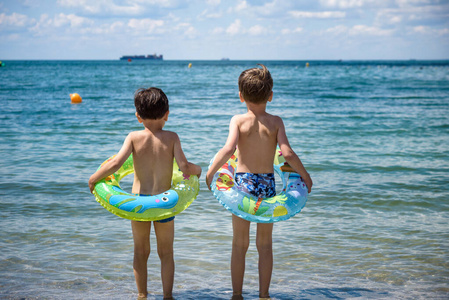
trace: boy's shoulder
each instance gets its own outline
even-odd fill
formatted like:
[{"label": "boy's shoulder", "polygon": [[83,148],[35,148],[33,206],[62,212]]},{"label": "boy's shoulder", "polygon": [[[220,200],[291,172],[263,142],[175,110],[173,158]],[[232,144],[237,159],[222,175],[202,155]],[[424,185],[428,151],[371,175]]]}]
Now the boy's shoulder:
[{"label": "boy's shoulder", "polygon": [[176,132],[165,130],[161,130],[161,134],[168,138],[173,139],[179,139],[178,134]]},{"label": "boy's shoulder", "polygon": [[129,133],[129,136],[132,138],[138,138],[144,136],[154,135],[162,138],[169,139],[179,139],[178,134],[172,131],[162,130],[160,130],[155,133],[152,132],[148,130],[140,130],[136,131],[133,131]]},{"label": "boy's shoulder", "polygon": [[[231,121],[237,122],[237,123],[246,121],[247,120],[251,120],[256,118],[256,116],[252,114],[248,113],[243,114],[235,115],[234,115]],[[270,113],[265,113],[263,116],[263,118],[272,122],[277,123],[281,123],[283,122],[281,117],[276,115],[268,114]]]},{"label": "boy's shoulder", "polygon": [[239,120],[241,120],[246,118],[248,117],[247,115],[249,114],[245,113],[247,114],[239,114],[235,115],[231,118],[231,122],[233,119],[234,121]]}]

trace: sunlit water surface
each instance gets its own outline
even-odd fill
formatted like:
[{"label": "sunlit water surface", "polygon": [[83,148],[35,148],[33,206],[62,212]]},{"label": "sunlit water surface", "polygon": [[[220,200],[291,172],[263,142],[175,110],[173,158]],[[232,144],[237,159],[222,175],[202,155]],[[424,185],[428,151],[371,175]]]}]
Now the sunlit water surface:
[{"label": "sunlit water surface", "polygon": [[[283,117],[290,143],[299,155],[314,181],[313,191],[304,210],[296,217],[274,225],[274,267],[270,294],[276,299],[446,299],[449,295],[449,176],[449,62],[310,62],[310,67],[305,69],[305,62],[267,61],[274,80],[274,99],[268,106],[269,112]],[[171,110],[166,129],[178,132],[188,159],[201,165],[205,174],[209,161],[225,142],[230,118],[235,114],[246,112],[238,97],[237,78],[241,72],[257,64],[249,61],[208,62],[194,61],[191,69],[185,61],[142,62],[100,61],[10,61],[0,71],[0,298],[13,299],[134,299],[137,295],[132,269],[133,249],[130,222],[112,215],[94,200],[87,187],[87,179],[105,159],[117,152],[128,132],[142,128],[134,117],[133,94],[137,88],[153,86],[161,87],[169,97]],[[176,217],[175,258],[176,268],[174,294],[178,299],[229,299],[232,293],[230,280],[231,216],[213,197],[206,187],[203,175],[199,196],[187,210]],[[257,255],[253,225],[251,245],[247,255],[244,289],[246,300],[258,297]],[[153,251],[149,263],[149,299],[161,299],[160,265],[152,233],[151,242]],[[83,104],[71,105],[69,95],[75,92],[83,96]],[[130,187],[131,178],[126,178],[124,186]]]}]

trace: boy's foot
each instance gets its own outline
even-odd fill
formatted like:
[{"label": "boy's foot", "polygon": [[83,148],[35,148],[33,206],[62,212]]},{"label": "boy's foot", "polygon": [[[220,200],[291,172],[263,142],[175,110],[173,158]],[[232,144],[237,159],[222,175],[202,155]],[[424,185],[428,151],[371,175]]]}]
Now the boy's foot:
[{"label": "boy's foot", "polygon": [[232,300],[244,300],[243,296],[241,295],[233,295],[231,299]]}]

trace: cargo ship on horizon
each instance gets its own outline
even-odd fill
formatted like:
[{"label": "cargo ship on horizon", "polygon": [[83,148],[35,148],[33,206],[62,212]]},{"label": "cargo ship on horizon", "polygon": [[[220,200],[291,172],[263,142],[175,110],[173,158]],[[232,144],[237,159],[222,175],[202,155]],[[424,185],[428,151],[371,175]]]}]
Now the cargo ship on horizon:
[{"label": "cargo ship on horizon", "polygon": [[136,60],[163,60],[163,57],[162,53],[161,55],[154,54],[152,55],[126,55],[121,57],[120,60],[129,60],[127,61]]}]

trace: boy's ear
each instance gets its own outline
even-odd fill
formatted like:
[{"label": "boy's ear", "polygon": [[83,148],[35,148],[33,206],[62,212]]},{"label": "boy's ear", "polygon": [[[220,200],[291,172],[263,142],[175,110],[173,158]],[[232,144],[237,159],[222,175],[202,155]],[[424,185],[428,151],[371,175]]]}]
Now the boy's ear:
[{"label": "boy's ear", "polygon": [[268,102],[271,102],[273,97],[273,91],[271,91],[271,93],[268,99]]},{"label": "boy's ear", "polygon": [[163,118],[166,122],[168,119],[169,111],[167,111],[164,116]]},{"label": "boy's ear", "polygon": [[136,111],[135,115],[139,123],[142,123],[144,121],[142,119]]},{"label": "boy's ear", "polygon": [[239,92],[239,96],[241,103],[245,102],[245,101],[240,91]]}]

